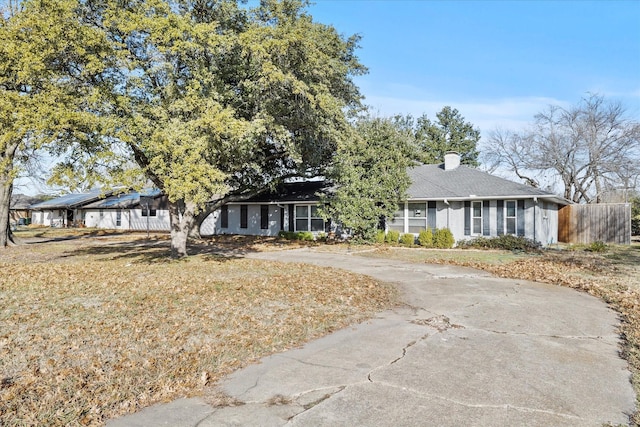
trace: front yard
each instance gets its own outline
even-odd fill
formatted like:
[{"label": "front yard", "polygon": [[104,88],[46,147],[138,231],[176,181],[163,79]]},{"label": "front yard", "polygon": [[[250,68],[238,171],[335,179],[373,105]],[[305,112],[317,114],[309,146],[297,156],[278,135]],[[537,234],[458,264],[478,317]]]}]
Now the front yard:
[{"label": "front yard", "polygon": [[147,242],[142,235],[111,235],[87,231],[74,235],[23,233],[23,237],[56,240],[13,247],[0,252],[0,426],[51,426],[100,425],[110,418],[135,411],[156,402],[206,393],[207,387],[224,375],[265,355],[298,346],[309,340],[363,319],[393,304],[395,291],[368,278],[330,269],[217,256],[205,250],[185,261],[169,261],[165,237]]},{"label": "front yard", "polygon": [[478,250],[441,250],[379,246],[324,245],[247,237],[226,237],[207,240],[194,247],[195,255],[186,260],[169,261],[167,236],[158,235],[147,241],[144,234],[119,234],[93,230],[31,230],[17,233],[27,243],[0,252],[0,426],[53,425],[100,425],[110,418],[135,411],[156,402],[194,395],[207,395],[211,385],[226,374],[270,353],[282,351],[367,317],[394,304],[395,291],[364,276],[314,266],[250,260],[236,256],[248,251],[275,250],[306,244],[316,245],[316,250],[342,251],[361,256],[382,257],[424,263],[447,263],[484,269],[500,276],[545,282],[581,289],[606,301],[621,314],[623,343],[620,351],[629,362],[637,395],[640,390],[640,245],[608,247],[606,252],[588,252],[581,248],[557,248],[534,254]]}]

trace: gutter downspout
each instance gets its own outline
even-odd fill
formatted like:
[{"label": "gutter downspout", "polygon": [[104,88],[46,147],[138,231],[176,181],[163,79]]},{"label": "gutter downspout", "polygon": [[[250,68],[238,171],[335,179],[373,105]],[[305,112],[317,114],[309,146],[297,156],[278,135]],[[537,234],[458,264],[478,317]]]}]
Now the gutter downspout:
[{"label": "gutter downspout", "polygon": [[538,200],[537,197],[534,196],[533,201],[534,201],[533,212],[533,238],[534,242],[537,242],[536,233],[536,226],[537,222],[536,217],[536,213],[538,204]]},{"label": "gutter downspout", "polygon": [[450,231],[450,204],[446,198],[444,200],[444,204],[447,205],[447,227]]}]

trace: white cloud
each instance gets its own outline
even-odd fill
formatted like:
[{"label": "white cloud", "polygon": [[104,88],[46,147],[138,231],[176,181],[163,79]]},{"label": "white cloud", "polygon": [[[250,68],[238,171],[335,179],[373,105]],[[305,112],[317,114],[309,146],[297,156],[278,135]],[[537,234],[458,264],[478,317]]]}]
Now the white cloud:
[{"label": "white cloud", "polygon": [[384,116],[388,116],[396,114],[410,114],[416,117],[426,113],[428,117],[434,119],[437,112],[447,105],[457,109],[467,121],[479,128],[483,136],[497,128],[507,129],[516,131],[525,128],[532,122],[535,115],[550,105],[569,106],[569,102],[543,97],[529,97],[477,100],[461,102],[445,99],[433,101],[428,100],[405,99],[398,97],[388,97],[371,95],[366,97],[365,104],[371,106],[374,113]]}]

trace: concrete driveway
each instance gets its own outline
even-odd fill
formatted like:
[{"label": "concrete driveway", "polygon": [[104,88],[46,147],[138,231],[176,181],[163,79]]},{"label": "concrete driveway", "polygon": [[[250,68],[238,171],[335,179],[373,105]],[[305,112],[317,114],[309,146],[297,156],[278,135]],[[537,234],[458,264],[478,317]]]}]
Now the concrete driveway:
[{"label": "concrete driveway", "polygon": [[146,409],[136,414],[111,421],[109,426],[363,426],[593,426],[627,424],[634,409],[635,399],[626,362],[619,357],[618,318],[602,301],[585,294],[561,287],[509,279],[500,279],[476,270],[445,266],[407,263],[302,249],[291,251],[259,253],[250,255],[257,258],[326,265],[369,275],[398,285],[404,305],[362,324],[342,330],[308,344],[302,348],[271,356],[228,377],[219,387],[243,405],[215,408],[198,399],[184,399]]}]

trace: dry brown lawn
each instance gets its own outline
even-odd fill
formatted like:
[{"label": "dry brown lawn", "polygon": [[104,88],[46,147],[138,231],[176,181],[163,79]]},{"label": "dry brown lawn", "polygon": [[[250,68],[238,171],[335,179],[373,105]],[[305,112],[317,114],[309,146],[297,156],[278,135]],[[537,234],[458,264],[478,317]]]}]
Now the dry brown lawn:
[{"label": "dry brown lawn", "polygon": [[[203,394],[222,376],[265,355],[298,346],[309,340],[368,317],[394,303],[395,294],[392,288],[363,276],[307,265],[285,264],[238,258],[232,254],[268,246],[273,249],[287,244],[276,240],[260,241],[228,238],[202,244],[188,260],[169,261],[166,236],[156,236],[148,242],[143,235],[112,235],[102,232],[81,231],[70,235],[60,231],[32,230],[21,234],[27,243],[0,251],[0,426],[53,426],[100,425],[112,417],[133,412],[151,404],[180,397]],[[222,249],[227,256],[215,254]]]}]

